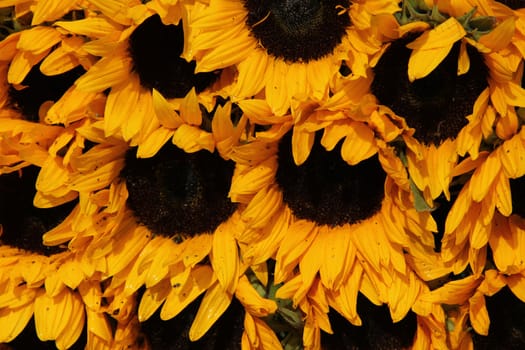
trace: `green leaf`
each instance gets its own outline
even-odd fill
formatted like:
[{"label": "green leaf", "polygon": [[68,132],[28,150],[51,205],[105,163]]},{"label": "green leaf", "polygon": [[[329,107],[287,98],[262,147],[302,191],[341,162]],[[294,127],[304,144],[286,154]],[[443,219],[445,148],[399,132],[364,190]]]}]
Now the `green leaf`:
[{"label": "green leaf", "polygon": [[411,192],[413,193],[414,199],[414,203],[415,209],[419,212],[427,211],[431,211],[435,208],[430,207],[425,200],[422,193],[417,187],[411,178],[410,180],[409,178]]}]

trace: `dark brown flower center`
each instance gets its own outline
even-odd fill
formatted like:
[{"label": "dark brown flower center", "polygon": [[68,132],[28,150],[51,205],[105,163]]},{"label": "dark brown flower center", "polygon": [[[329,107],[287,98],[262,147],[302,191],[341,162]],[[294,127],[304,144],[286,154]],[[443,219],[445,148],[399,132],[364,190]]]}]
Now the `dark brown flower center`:
[{"label": "dark brown flower center", "polygon": [[509,179],[510,187],[511,187],[512,205],[513,214],[517,214],[523,218],[525,218],[525,177],[521,177],[516,179]]},{"label": "dark brown flower center", "polygon": [[129,195],[127,203],[134,212],[139,222],[143,223],[154,233],[169,236],[176,234],[185,234],[192,235],[212,231],[221,223],[227,220],[235,210],[236,205],[227,198],[233,173],[234,165],[232,161],[226,161],[217,154],[204,150],[193,153],[187,153],[171,144],[167,144],[152,158],[140,159],[136,158],[136,150],[130,150],[126,157],[126,164],[121,174],[126,180]]},{"label": "dark brown flower center", "polygon": [[399,116],[404,117],[410,127],[415,129],[414,137],[423,143],[439,145],[443,140],[456,138],[459,132],[469,121],[465,118],[472,113],[474,103],[482,91],[488,86],[487,79],[487,68],[480,53],[468,44],[467,50],[470,61],[470,68],[468,72],[458,76],[458,58],[460,47],[459,41],[455,44],[446,58],[426,77],[410,82],[407,73],[408,62],[411,52],[405,45],[415,38],[411,36],[393,42],[381,58],[374,69],[375,76],[371,89],[381,104],[388,106]]},{"label": "dark brown flower center", "polygon": [[307,160],[298,167],[293,160],[291,145],[291,132],[284,136],[279,145],[279,159],[276,180],[282,191],[284,200],[291,209],[296,217],[313,221],[319,224],[333,226],[355,223],[370,217],[380,209],[384,194],[384,183],[386,175],[379,162],[377,156],[365,160],[356,165],[351,166],[342,159],[340,153],[341,148],[340,144],[331,151],[327,151],[320,143],[321,132],[317,133],[315,143]]},{"label": "dark brown flower center", "polygon": [[57,102],[62,96],[85,71],[80,65],[75,68],[62,74],[51,76],[44,75],[40,70],[40,63],[32,68],[22,83],[25,88],[18,90],[11,86],[8,93],[10,105],[15,109],[20,111],[25,120],[38,122],[39,118],[38,112],[43,102],[50,101]]},{"label": "dark brown flower center", "polygon": [[133,62],[133,71],[138,74],[142,86],[148,89],[156,89],[168,98],[184,97],[193,87],[199,92],[206,89],[217,80],[219,72],[203,73],[194,73],[196,65],[194,61],[188,62],[180,57],[183,50],[184,36],[182,25],[166,25],[162,23],[159,15],[153,15],[140,24],[129,37],[129,52]]},{"label": "dark brown flower center", "polygon": [[270,0],[266,1],[254,0],[244,0],[244,5],[248,13],[246,22],[253,36],[260,41],[263,48],[272,56],[292,62],[309,62],[331,54],[336,46],[340,44],[346,32],[346,28],[350,25],[350,19],[345,10],[349,7],[349,0]]},{"label": "dark brown flower center", "polygon": [[44,209],[33,207],[33,199],[36,193],[35,184],[39,169],[34,166],[29,166],[21,170],[21,174],[17,173],[4,174],[0,176],[0,223],[3,228],[3,233],[0,239],[1,243],[44,255],[51,255],[63,251],[63,249],[57,246],[52,247],[43,245],[42,239],[42,235],[56,226],[60,223],[70,214],[77,202],[73,201],[56,207]]}]

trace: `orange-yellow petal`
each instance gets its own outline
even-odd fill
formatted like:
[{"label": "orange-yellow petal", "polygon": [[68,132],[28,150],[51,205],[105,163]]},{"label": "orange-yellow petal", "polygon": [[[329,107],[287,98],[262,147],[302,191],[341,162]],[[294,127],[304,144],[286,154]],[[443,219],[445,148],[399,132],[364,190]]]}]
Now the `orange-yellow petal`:
[{"label": "orange-yellow petal", "polygon": [[231,303],[232,295],[222,287],[220,283],[216,283],[208,289],[202,301],[191,327],[189,331],[189,338],[191,341],[195,341],[201,338],[217,320],[226,310]]},{"label": "orange-yellow petal", "polygon": [[263,298],[259,294],[253,287],[250,283],[244,274],[239,280],[237,288],[235,292],[236,297],[243,305],[246,311],[252,315],[256,317],[265,317],[276,312],[277,308],[277,305],[275,301]]},{"label": "orange-yellow petal", "polygon": [[9,342],[16,338],[23,330],[26,326],[33,315],[33,303],[27,303],[27,304],[13,308],[5,307],[0,309],[0,343]]},{"label": "orange-yellow petal", "polygon": [[214,271],[222,287],[227,291],[233,295],[237,284],[240,266],[239,265],[238,248],[233,231],[234,229],[228,221],[218,226],[213,235],[212,250],[210,256],[210,260]]},{"label": "orange-yellow petal", "polygon": [[448,54],[454,43],[466,35],[464,28],[454,17],[451,17],[433,29],[425,32],[406,47],[413,49],[408,65],[408,72],[409,80],[412,81],[425,77],[436,68],[439,64]]}]

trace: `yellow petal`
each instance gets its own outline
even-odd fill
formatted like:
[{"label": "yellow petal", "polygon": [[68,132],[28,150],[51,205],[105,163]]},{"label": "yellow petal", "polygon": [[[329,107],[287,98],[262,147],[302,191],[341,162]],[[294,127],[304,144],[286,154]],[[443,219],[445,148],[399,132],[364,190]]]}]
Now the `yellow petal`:
[{"label": "yellow petal", "polygon": [[[112,86],[117,86],[125,82],[129,79],[130,63],[129,59],[117,57],[104,57],[91,67],[88,72],[78,79],[75,83],[79,90],[97,92],[103,91]],[[123,104],[118,107],[122,108]]]},{"label": "yellow petal", "polygon": [[211,263],[215,273],[222,287],[227,291],[233,295],[237,284],[239,272],[239,267],[238,246],[233,234],[233,228],[226,222],[219,225],[214,233],[213,238],[212,250],[210,256]]},{"label": "yellow petal", "polygon": [[184,242],[187,242],[184,250],[182,259],[185,267],[194,267],[206,257],[211,251],[214,238],[212,234],[201,234]]},{"label": "yellow petal", "polygon": [[225,21],[231,21],[235,24],[239,24],[244,22],[246,14],[240,4],[233,2],[215,2],[205,11],[195,14],[194,21],[192,24],[195,28],[205,28],[209,30],[214,29],[222,29],[224,25]]},{"label": "yellow petal", "polygon": [[[243,29],[243,25],[239,26],[226,26],[221,28],[220,31],[204,31],[200,32],[195,36],[191,38],[190,45],[201,50],[206,50],[211,49],[226,42],[232,38],[237,36]],[[237,16],[237,18],[241,18],[237,15],[242,15],[242,13],[239,13],[239,9],[230,12],[232,16]],[[192,23],[192,28],[198,28],[199,26],[198,20]],[[223,12],[217,13],[217,15],[224,16],[228,16],[228,12],[227,10]]]},{"label": "yellow petal", "polygon": [[499,270],[505,273],[509,272],[516,263],[516,258],[520,259],[520,246],[518,237],[512,231],[507,218],[497,215],[494,220],[493,231],[489,238],[490,246],[493,252],[494,263]]},{"label": "yellow petal", "polygon": [[70,260],[61,265],[57,272],[61,277],[64,284],[72,289],[77,288],[84,278],[84,276],[77,262],[73,260]]},{"label": "yellow petal", "polygon": [[422,300],[439,303],[450,304],[462,304],[467,301],[474,291],[482,281],[480,279],[474,276],[469,276],[463,279],[452,281],[447,283],[441,287],[421,296]]},{"label": "yellow petal", "polygon": [[160,122],[164,127],[174,129],[181,125],[183,121],[164,97],[155,89],[153,89],[152,94],[153,105],[155,110],[155,113]]},{"label": "yellow petal", "polygon": [[487,296],[492,296],[501,290],[507,284],[505,276],[498,271],[494,269],[484,271],[485,278],[481,284],[478,288],[478,290]]},{"label": "yellow petal", "polygon": [[196,126],[200,126],[202,122],[202,113],[200,109],[195,88],[192,88],[185,97],[182,102],[180,108],[180,114],[182,119],[188,124]]},{"label": "yellow petal", "polygon": [[109,186],[112,181],[117,177],[124,166],[124,159],[118,159],[102,166],[93,172],[85,174],[80,173],[73,175],[70,181],[69,189],[81,192],[89,192],[104,188],[104,187]]},{"label": "yellow petal", "polygon": [[0,309],[0,343],[9,342],[15,339],[23,330],[26,326],[33,315],[33,303],[28,303],[25,305],[14,308],[10,308],[6,307]]},{"label": "yellow petal", "polygon": [[242,100],[237,103],[245,115],[247,115],[250,121],[257,124],[266,125],[274,123],[276,119],[283,120],[273,115],[272,111],[266,100],[258,99],[248,99],[246,100]]},{"label": "yellow petal", "polygon": [[93,108],[95,103],[105,101],[99,94],[91,92],[82,91],[73,86],[65,92],[61,99],[56,102],[48,111],[45,117],[46,123],[53,124],[61,124],[68,125],[73,122],[84,118],[86,114],[86,110]]},{"label": "yellow petal", "polygon": [[286,276],[291,273],[293,269],[297,264],[304,253],[312,243],[318,233],[318,229],[315,223],[304,220],[299,220],[289,227],[288,231],[288,235],[279,248],[276,259],[275,278],[276,283],[284,281]]},{"label": "yellow petal", "polygon": [[421,293],[422,288],[420,283],[418,283],[417,277],[412,273],[404,274],[398,273],[396,277],[393,280],[392,286],[388,296],[391,314],[393,322],[399,322],[405,317],[412,307]]},{"label": "yellow petal", "polygon": [[31,24],[34,26],[40,24],[45,21],[53,21],[64,16],[67,12],[71,11],[76,4],[76,0],[63,0],[59,1],[45,1],[37,2],[32,9],[33,13],[33,16]]},{"label": "yellow petal", "polygon": [[59,42],[61,38],[61,34],[55,29],[51,27],[43,26],[38,26],[29,30],[23,31],[21,35],[20,34],[20,39],[17,45],[17,48],[24,51],[29,51],[36,55],[40,54],[44,52]]},{"label": "yellow petal", "polygon": [[38,177],[36,181],[36,190],[44,192],[51,192],[55,190],[67,182],[68,178],[68,172],[64,168],[61,163],[61,158],[57,157],[49,157],[44,164],[39,173]]},{"label": "yellow petal", "polygon": [[[254,96],[260,92],[263,89],[266,82],[266,76],[270,57],[267,55],[255,52],[240,62],[237,67],[238,70],[237,83],[231,93],[233,98],[239,98],[245,96]],[[259,100],[265,104],[264,109],[256,113],[256,115],[260,115],[262,111],[266,110],[270,112],[265,116],[273,116],[275,119],[271,110],[265,101]],[[249,104],[256,100],[241,100],[239,105],[244,112],[246,107],[241,104],[246,102]],[[255,121],[253,116],[249,119]]]},{"label": "yellow petal", "polygon": [[363,123],[353,122],[352,125],[351,132],[346,137],[341,148],[341,156],[349,165],[355,165],[361,161],[369,158],[377,152],[377,147],[374,140],[374,132]]},{"label": "yellow petal", "polygon": [[[75,294],[71,294],[71,304],[72,304],[70,317],[66,317],[67,322],[67,326],[63,330],[57,337],[55,342],[58,349],[69,349],[77,340],[80,336],[84,327],[85,319],[84,306],[80,298],[76,292]],[[64,315],[62,313],[62,318]]]},{"label": "yellow petal", "polygon": [[59,47],[52,52],[43,60],[41,64],[40,69],[42,73],[49,76],[54,75],[58,75],[69,71],[73,69],[79,65],[79,60],[73,55],[62,47]]},{"label": "yellow petal", "polygon": [[262,237],[258,239],[257,243],[250,246],[244,254],[243,258],[254,264],[266,263],[266,260],[273,256],[278,249],[282,241],[287,234],[287,230],[290,220],[290,210],[285,207],[279,215],[274,216],[267,226],[263,228]]},{"label": "yellow petal", "polygon": [[327,288],[337,290],[339,287],[348,277],[352,268],[356,254],[356,247],[351,243],[349,235],[344,232],[337,232],[342,230],[332,230],[324,233],[324,261],[320,268],[321,281]]},{"label": "yellow petal", "polygon": [[412,50],[408,65],[408,74],[410,82],[422,78],[426,76],[435,69],[448,54],[454,43],[464,37],[466,33],[463,27],[453,16],[433,29],[425,32],[419,37],[411,43],[406,46]]},{"label": "yellow petal", "polygon": [[112,245],[112,254],[107,257],[108,271],[108,275],[113,275],[121,271],[136,257],[151,238],[150,232],[143,226],[136,226],[136,228],[131,228],[124,224],[121,232],[117,232],[118,240],[114,241]]},{"label": "yellow petal", "polygon": [[518,297],[521,301],[525,302],[525,277],[521,274],[516,274],[507,277],[507,284],[516,297]]},{"label": "yellow petal", "polygon": [[208,289],[202,301],[191,327],[189,331],[189,338],[191,341],[195,341],[201,338],[217,320],[227,309],[231,302],[232,296],[230,293],[223,289],[220,283],[215,283],[212,287]]},{"label": "yellow petal", "polygon": [[300,165],[304,163],[308,157],[313,146],[315,135],[314,133],[304,130],[301,128],[294,128],[292,136],[292,151],[294,160],[296,165]]},{"label": "yellow petal", "polygon": [[34,319],[35,317],[35,326],[39,339],[43,341],[52,340],[56,340],[59,335],[68,327],[71,320],[76,319],[78,315],[72,315],[75,312],[83,315],[83,311],[79,312],[77,304],[83,305],[78,295],[66,288],[58,295],[51,297],[44,292],[35,299]]},{"label": "yellow petal", "polygon": [[137,312],[139,320],[142,322],[149,319],[162,304],[165,301],[172,289],[172,288],[168,280],[166,283],[160,283],[152,287],[146,289],[140,301],[139,307]]},{"label": "yellow petal", "polygon": [[267,225],[268,222],[274,214],[280,207],[280,203],[282,202],[282,192],[275,186],[271,186],[260,191],[259,191],[241,214],[242,219],[250,228],[261,228]]},{"label": "yellow petal", "polygon": [[265,263],[261,263],[259,264],[250,266],[251,271],[255,274],[258,280],[262,285],[266,287],[268,283],[268,265]]},{"label": "yellow petal", "polygon": [[334,290],[328,293],[327,295],[329,299],[333,299],[335,301],[331,305],[353,325],[360,326],[362,322],[357,312],[357,295],[361,288],[361,278],[363,271],[359,264],[356,264],[348,281],[345,282],[339,290]]},{"label": "yellow petal", "polygon": [[68,32],[93,38],[101,38],[112,33],[120,30],[121,26],[116,23],[108,18],[103,16],[95,16],[83,19],[74,21],[58,21],[53,24],[67,30]]},{"label": "yellow petal", "polygon": [[19,33],[14,33],[8,36],[1,41],[0,42],[0,61],[11,61],[18,50],[16,48],[19,39],[21,34],[21,32],[17,32]]},{"label": "yellow petal", "polygon": [[498,157],[501,161],[505,175],[510,178],[517,178],[523,176],[525,173],[525,146],[523,142],[523,136],[525,134],[523,131],[516,135],[510,139],[505,141],[500,148],[496,151],[498,153]]},{"label": "yellow petal", "polygon": [[6,288],[0,296],[0,306],[3,308],[17,308],[24,305],[28,303],[32,303],[40,289],[33,288],[29,288],[25,285],[17,285],[13,282],[10,282]]},{"label": "yellow petal", "polygon": [[245,314],[244,326],[245,330],[242,337],[242,350],[248,349],[281,350],[283,349],[281,343],[272,329],[263,320],[252,316],[248,313]]},{"label": "yellow petal", "polygon": [[321,141],[321,145],[325,147],[327,151],[332,151],[341,139],[352,132],[351,124],[344,122],[335,122],[325,127]]},{"label": "yellow petal", "polygon": [[[190,276],[184,285],[182,285],[175,283],[169,293],[161,310],[160,317],[163,320],[167,320],[172,318],[179,314],[184,308],[192,302],[212,285],[216,281],[216,277],[210,267],[206,265],[201,265],[192,270]],[[220,283],[215,283],[215,286],[220,286]]]},{"label": "yellow petal", "polygon": [[250,194],[255,194],[269,183],[273,179],[277,166],[277,161],[275,157],[271,157],[256,165],[242,168],[242,173],[232,179],[232,183],[229,195],[233,200],[236,196],[240,196]]},{"label": "yellow petal", "polygon": [[461,191],[449,212],[446,219],[445,224],[445,233],[450,233],[454,231],[459,225],[467,213],[471,204],[471,200],[467,185]]},{"label": "yellow petal", "polygon": [[266,87],[265,88],[265,93],[267,101],[272,109],[272,113],[278,116],[281,116],[287,114],[290,106],[290,96],[288,95],[287,82],[283,77],[288,77],[288,64],[280,60],[269,60],[268,66]]},{"label": "yellow petal", "polygon": [[128,8],[128,1],[108,0],[89,0],[89,4],[90,3],[95,6],[99,10],[106,16],[112,20],[124,25],[128,25],[131,24],[131,18],[126,16]]},{"label": "yellow petal", "polygon": [[107,319],[104,315],[104,313],[96,312],[86,308],[87,318],[87,328],[88,332],[90,332],[94,334],[98,337],[103,339],[109,342],[112,340],[112,333],[111,326]]},{"label": "yellow petal", "polygon": [[453,44],[443,47],[433,49],[429,50],[414,50],[411,55],[409,60],[408,67],[408,75],[411,82],[425,77],[433,71],[445,58],[448,54],[452,48]]},{"label": "yellow petal", "polygon": [[406,33],[411,32],[422,32],[430,28],[430,24],[426,22],[422,21],[415,21],[417,22],[413,22],[400,26],[398,30],[399,32],[399,37],[403,37]]},{"label": "yellow petal", "polygon": [[485,301],[485,296],[481,293],[475,293],[474,296],[469,299],[469,318],[473,328],[478,334],[483,335],[488,335],[490,321],[488,312],[486,308]]},{"label": "yellow petal", "polygon": [[170,257],[171,259],[170,252],[177,249],[172,249],[175,244],[170,240],[165,240],[165,244],[164,244],[157,250],[157,254],[154,256],[148,269],[146,275],[145,284],[147,288],[154,286],[166,278],[169,272]]},{"label": "yellow petal", "polygon": [[36,55],[27,51],[19,51],[15,56],[11,62],[9,66],[7,81],[12,84],[21,84],[25,78],[32,68],[48,54],[50,49]]},{"label": "yellow petal", "polygon": [[500,171],[500,175],[495,184],[494,189],[496,197],[496,207],[501,214],[505,216],[510,216],[512,212],[512,198],[510,184],[509,179]]},{"label": "yellow petal", "polygon": [[501,162],[495,154],[491,154],[486,160],[482,166],[475,170],[469,187],[472,199],[480,203],[487,194],[491,186],[498,174],[501,168]]},{"label": "yellow petal", "polygon": [[518,84],[511,81],[503,85],[504,90],[505,94],[505,100],[508,105],[514,106],[525,107],[525,89]]},{"label": "yellow petal", "polygon": [[[133,76],[124,83],[114,86],[108,96],[105,110],[104,127],[106,136],[110,136],[115,134],[121,130],[123,126],[129,123],[130,119],[140,117],[138,111],[140,104],[142,90],[137,77]],[[78,89],[83,89],[80,84]]]},{"label": "yellow petal", "polygon": [[459,55],[458,60],[458,67],[457,74],[458,76],[464,74],[468,72],[470,68],[470,62],[467,51],[466,45],[467,45],[466,41],[462,41],[461,43]]},{"label": "yellow petal", "polygon": [[154,156],[173,136],[173,131],[167,128],[161,127],[150,134],[139,144],[137,152],[137,158],[149,158]]},{"label": "yellow petal", "polygon": [[516,17],[510,17],[498,24],[490,33],[480,36],[479,42],[494,51],[498,51],[503,49],[508,46],[511,42],[515,31],[515,27]]},{"label": "yellow petal", "polygon": [[45,287],[46,293],[50,296],[55,296],[61,293],[64,288],[66,288],[65,284],[63,282],[58,274],[51,274],[49,275],[48,275],[45,281]]},{"label": "yellow petal", "polygon": [[206,54],[202,59],[198,61],[195,70],[196,73],[201,72],[208,72],[227,67],[242,61],[243,58],[256,49],[256,42],[249,31],[244,31],[239,35],[230,39],[228,42],[214,48],[206,53]]},{"label": "yellow petal", "polygon": [[292,299],[297,290],[302,286],[303,282],[302,275],[298,274],[293,277],[287,280],[283,285],[279,287],[275,295],[276,298],[281,299]]},{"label": "yellow petal", "polygon": [[246,311],[252,315],[258,317],[265,317],[276,312],[277,308],[277,305],[275,301],[263,298],[259,294],[253,287],[250,283],[245,275],[240,278],[235,294],[236,298],[242,303]]},{"label": "yellow petal", "polygon": [[213,135],[197,127],[186,124],[183,124],[174,131],[172,139],[173,144],[182,149],[187,153],[191,153],[196,152],[203,149],[213,152],[215,147],[215,142],[213,138]]},{"label": "yellow petal", "polygon": [[[126,281],[126,285],[124,289],[124,295],[130,295],[134,293],[145,283],[147,270],[151,265],[151,261],[158,251],[160,247],[164,244],[164,238],[157,236],[141,247],[140,252],[135,261],[131,270],[128,274]],[[141,230],[147,231],[147,229],[143,228]]]},{"label": "yellow petal", "polygon": [[84,281],[79,285],[78,290],[81,297],[84,303],[88,309],[92,309],[93,311],[97,311],[100,309],[102,301],[102,292],[101,287],[99,283],[95,281]]}]

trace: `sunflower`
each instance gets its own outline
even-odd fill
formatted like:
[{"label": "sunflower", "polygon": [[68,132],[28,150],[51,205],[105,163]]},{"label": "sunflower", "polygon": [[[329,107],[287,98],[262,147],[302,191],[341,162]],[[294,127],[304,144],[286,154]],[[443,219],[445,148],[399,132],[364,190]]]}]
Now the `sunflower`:
[{"label": "sunflower", "polygon": [[60,348],[241,348],[461,348],[523,345],[522,330],[512,320],[521,316],[525,292],[522,234],[525,229],[524,193],[525,153],[523,66],[525,34],[521,4],[514,1],[360,1],[337,0],[272,2],[242,1],[95,0],[71,1],[0,0],[0,49],[0,287],[0,341],[12,347],[29,347],[39,342]]},{"label": "sunflower", "polygon": [[487,268],[483,273],[477,276],[473,275],[456,276],[456,278],[425,294],[421,298],[424,302],[442,305],[447,315],[447,346],[454,349],[475,347],[476,348],[485,349],[496,344],[509,348],[522,346],[524,342],[521,318],[523,314],[523,300],[512,292],[511,286],[514,276],[509,274],[503,274],[493,268]]},{"label": "sunflower", "polygon": [[[45,234],[43,239],[47,244],[56,245],[68,242],[69,249],[76,253],[83,266],[85,277],[104,281],[103,297],[109,305],[104,310],[117,321],[123,332],[134,332],[133,319],[136,291],[144,289],[137,312],[139,322],[146,321],[164,303],[160,312],[161,319],[171,319],[181,312],[200,295],[204,294],[194,322],[189,331],[189,338],[193,341],[201,338],[228,307],[234,295],[248,311],[244,321],[250,324],[244,341],[258,342],[261,337],[268,341],[271,329],[260,319],[275,310],[275,303],[260,297],[243,275],[247,268],[238,257],[235,235],[241,228],[235,204],[227,198],[234,167],[233,161],[227,161],[246,123],[228,101],[224,106],[218,105],[212,114],[200,109],[194,93],[190,92],[181,103],[180,116],[162,96],[154,92],[159,99],[163,115],[178,122],[178,128],[168,131],[173,142],[165,144],[169,139],[154,140],[157,148],[149,158],[139,158],[140,146],[131,148],[125,141],[116,137],[105,137],[104,120],[84,120],[84,124],[76,129],[76,134],[95,144],[83,153],[72,151],[66,176],[61,185],[79,193],[80,207],[63,226]],[[184,124],[185,118],[191,118],[193,125]],[[209,127],[211,132],[201,129]]]},{"label": "sunflower", "polygon": [[[90,279],[84,278],[84,266],[75,254],[63,246],[48,246],[42,240],[42,235],[53,230],[59,230],[70,221],[76,202],[68,203],[48,209],[35,208],[32,203],[36,191],[35,184],[39,169],[34,166],[28,166],[16,173],[0,175],[0,190],[2,194],[0,204],[1,274],[3,287],[0,296],[2,301],[0,321],[2,325],[1,342],[13,342],[13,346],[23,346],[36,337],[30,330],[36,331],[39,341],[54,341],[58,348],[63,349],[88,343],[99,343],[102,348],[109,348],[113,336],[102,307],[103,303],[100,282],[96,277]],[[86,322],[90,325],[90,330],[85,330]]]},{"label": "sunflower", "polygon": [[[22,110],[33,120],[38,120],[39,104],[48,100],[56,101],[72,84],[72,83],[94,63],[94,58],[81,48],[85,38],[67,31],[62,28],[45,25],[40,25],[32,27],[14,23],[13,33],[1,43],[5,45],[2,60],[8,60],[7,81],[11,86],[10,94],[16,107],[19,103]],[[41,89],[43,84],[48,84],[53,88],[49,88],[44,92],[48,95],[43,95],[34,101],[28,101],[29,92],[26,87]],[[77,17],[83,17],[87,15],[88,9],[85,14],[80,12]],[[24,106],[32,102],[36,105]]]},{"label": "sunflower", "polygon": [[[522,57],[519,47],[512,44],[515,28],[516,16],[510,11],[496,11],[497,5],[493,7],[476,4],[440,2],[439,5],[428,6],[421,2],[404,1],[402,11],[394,15],[401,25],[396,25],[394,21],[387,22],[395,28],[389,31],[399,33],[399,38],[390,43],[373,69],[375,76],[371,88],[379,103],[378,111],[391,116],[405,131],[402,136],[403,145],[398,151],[404,159],[412,181],[423,196],[430,208],[434,206],[433,201],[441,195],[450,200],[450,185],[453,179],[471,170],[466,163],[458,167],[461,157],[468,155],[474,162],[478,157],[483,143],[495,135],[504,139],[516,132],[517,118],[514,108],[522,105],[525,91],[518,85],[516,73]],[[391,64],[394,60],[403,63],[390,70]]]},{"label": "sunflower", "polygon": [[[182,2],[167,8],[163,1],[151,1],[144,5],[138,4],[122,11],[127,17],[129,23],[125,25],[112,23],[110,15],[93,18],[113,24],[104,26],[94,39],[84,45],[85,50],[101,58],[85,75],[76,81],[76,89],[85,93],[109,91],[104,112],[104,130],[106,136],[120,135],[132,145],[140,145],[144,142],[159,142],[180,125],[178,119],[167,114],[157,115],[159,103],[163,113],[166,103],[163,99],[168,99],[178,110],[186,107],[181,105],[186,95],[195,87],[198,100],[211,111],[214,105],[214,96],[211,91],[218,91],[223,83],[220,79],[220,71],[203,74],[194,74],[195,63],[186,61],[180,57],[184,44],[187,30],[185,8]],[[76,33],[90,33],[93,24],[77,21],[57,24]],[[141,146],[141,156],[151,156],[155,151],[148,150],[143,152]],[[161,145],[155,145],[158,151]],[[190,125],[197,121],[190,120]]]},{"label": "sunflower", "polygon": [[[62,123],[69,127],[71,123],[79,120],[88,115],[97,113],[96,103],[101,97],[96,95],[88,96],[76,94],[70,90],[73,82],[91,66],[93,57],[80,48],[85,38],[48,26],[38,26],[27,28],[21,25],[13,25],[13,30],[17,30],[2,41],[2,55],[0,59],[2,86],[0,97],[0,116],[2,120],[2,172],[15,171],[31,163],[42,167],[48,160],[47,150],[51,148],[55,154],[60,151],[66,139],[74,133],[73,129],[48,125]],[[74,94],[75,102],[62,97]]]},{"label": "sunflower", "polygon": [[[233,66],[237,69],[236,82],[228,92],[235,101],[249,98],[263,92],[274,114],[280,116],[286,114],[293,98],[307,96],[321,99],[327,96],[341,74],[348,75],[350,71],[359,76],[365,76],[371,57],[379,51],[380,43],[371,33],[371,16],[382,12],[393,13],[399,9],[396,1],[381,1],[370,4],[363,2],[353,3],[343,0],[330,0],[306,4],[302,2],[268,4],[261,6],[258,2],[249,0],[233,2],[219,0],[210,2],[209,7],[195,7],[191,14],[189,24],[192,31],[184,57],[197,60],[196,72],[208,72]],[[359,22],[355,26],[351,25],[354,20]]]},{"label": "sunflower", "polygon": [[[397,127],[377,114],[369,115],[373,109],[373,100],[367,97],[369,79],[363,78],[352,82],[326,101],[304,100],[292,105],[292,115],[274,116],[266,100],[248,100],[238,102],[252,124],[268,125],[245,144],[233,150],[232,156],[240,165],[232,181],[231,197],[247,205],[240,212],[246,228],[240,237],[242,259],[258,269],[269,259],[275,259],[274,284],[285,283],[277,290],[276,297],[291,300],[296,311],[305,317],[303,343],[306,348],[319,348],[321,344],[321,332],[332,333],[328,315],[330,306],[352,324],[360,325],[362,321],[356,310],[356,299],[359,291],[376,305],[387,304],[393,320],[398,323],[405,317],[426,285],[405,262],[405,251],[424,259],[428,252],[433,252],[435,224],[428,212],[417,212],[414,208],[405,169],[392,148],[374,135],[382,135],[387,139],[393,140],[399,135]],[[427,343],[434,341],[421,320],[419,341],[424,344],[423,336],[428,334]],[[399,289],[411,291],[402,295],[392,291]],[[444,327],[440,337],[445,336]]]},{"label": "sunflower", "polygon": [[79,16],[83,16],[85,10],[94,9],[93,5],[95,4],[105,6],[98,1],[90,1],[81,5],[76,1],[64,1],[14,0],[4,0],[0,2],[0,8],[5,8],[6,12],[9,11],[9,19],[17,22],[26,23],[32,26],[36,26],[46,24],[43,22],[52,22],[61,19],[73,19]]},{"label": "sunflower", "polygon": [[525,133],[522,127],[519,133],[504,142],[492,152],[483,154],[483,163],[473,172],[472,177],[463,187],[451,209],[447,217],[443,242],[443,258],[445,262],[456,261],[456,272],[465,268],[468,263],[475,273],[484,267],[489,248],[497,269],[503,273],[517,273],[523,269],[522,257],[523,253],[520,233],[523,228],[523,215],[520,200],[523,189],[522,180],[525,173],[522,164],[523,141]]}]

